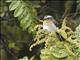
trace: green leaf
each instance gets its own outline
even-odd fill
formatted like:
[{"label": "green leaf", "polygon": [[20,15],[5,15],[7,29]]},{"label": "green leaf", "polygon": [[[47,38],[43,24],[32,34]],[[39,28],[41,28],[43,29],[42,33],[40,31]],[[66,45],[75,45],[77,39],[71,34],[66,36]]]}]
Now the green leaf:
[{"label": "green leaf", "polygon": [[46,48],[46,49],[41,50],[41,55],[40,56],[41,60],[58,60],[60,59],[56,58],[51,54],[53,52],[50,52],[50,50]]},{"label": "green leaf", "polygon": [[26,57],[23,57],[23,60],[28,60],[28,57],[24,56]]},{"label": "green leaf", "polygon": [[18,17],[19,16],[23,13],[24,9],[24,4],[20,4],[18,8],[14,11],[14,17]]},{"label": "green leaf", "polygon": [[30,25],[31,25],[32,21],[31,19],[30,22],[29,20],[26,26],[27,29]]},{"label": "green leaf", "polygon": [[46,48],[46,49],[41,50],[41,54],[44,55],[50,55],[52,53],[49,51],[50,50]]},{"label": "green leaf", "polygon": [[76,29],[75,34],[76,32],[75,36],[78,37],[76,38],[80,40],[80,24]]},{"label": "green leaf", "polygon": [[26,16],[22,19],[21,19],[20,23],[23,24],[24,24],[29,20],[30,14],[26,14],[28,15]]},{"label": "green leaf", "polygon": [[[33,19],[36,19],[37,14],[34,8],[33,8],[33,5],[31,4],[31,1],[28,1],[28,2],[24,2],[25,1],[19,0],[19,3],[18,0],[14,1],[12,1],[9,8],[10,8],[10,10],[14,10],[14,17],[17,17],[20,22],[20,24],[23,29],[23,31],[25,29],[28,28],[29,31],[34,26],[30,24],[33,24],[33,23],[36,24],[36,20]],[[29,26],[30,26],[30,27]],[[32,26],[32,27],[31,27]],[[29,29],[30,28],[30,29]]]},{"label": "green leaf", "polygon": [[6,0],[6,2],[12,2],[14,0]]},{"label": "green leaf", "polygon": [[18,60],[28,60],[28,58],[29,57],[25,56],[22,58]]},{"label": "green leaf", "polygon": [[28,14],[25,8],[23,12],[18,18],[18,20],[24,20],[25,17],[26,19],[27,14]]},{"label": "green leaf", "polygon": [[62,58],[67,57],[67,54],[65,50],[64,49],[60,49],[56,47],[57,48],[52,47],[51,46],[50,51],[53,53],[51,54],[57,58]]},{"label": "green leaf", "polygon": [[68,56],[67,60],[77,60],[75,57],[70,55],[71,56]]},{"label": "green leaf", "polygon": [[33,18],[31,18],[31,14],[29,14],[23,18],[20,22],[22,27],[23,27],[23,31],[24,30],[30,26],[32,22]]},{"label": "green leaf", "polygon": [[32,22],[32,20],[28,21],[27,24],[23,27],[23,31],[24,30],[30,26]]},{"label": "green leaf", "polygon": [[[35,23],[31,23],[31,24],[28,29],[28,30],[30,34],[33,30],[33,28],[37,25]],[[34,31],[33,34],[35,33]]]},{"label": "green leaf", "polygon": [[12,2],[9,7],[10,12],[11,11],[15,9],[20,5],[21,1],[12,1]]}]

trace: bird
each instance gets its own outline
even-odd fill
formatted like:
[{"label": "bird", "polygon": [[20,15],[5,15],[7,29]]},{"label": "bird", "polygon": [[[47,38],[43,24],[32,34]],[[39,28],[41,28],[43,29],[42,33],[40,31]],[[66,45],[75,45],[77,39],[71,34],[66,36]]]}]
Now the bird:
[{"label": "bird", "polygon": [[49,32],[56,31],[60,28],[57,27],[58,24],[55,19],[51,16],[50,15],[46,15],[45,17],[44,15],[43,27],[44,30],[48,30]]},{"label": "bird", "polygon": [[43,29],[49,31],[47,32],[52,32],[52,31],[56,32],[56,34],[60,41],[64,41],[65,39],[61,34],[56,31],[60,28],[58,27],[59,23],[53,18],[54,17],[50,15],[46,15],[45,17],[44,15],[43,21],[44,19],[43,24]]}]

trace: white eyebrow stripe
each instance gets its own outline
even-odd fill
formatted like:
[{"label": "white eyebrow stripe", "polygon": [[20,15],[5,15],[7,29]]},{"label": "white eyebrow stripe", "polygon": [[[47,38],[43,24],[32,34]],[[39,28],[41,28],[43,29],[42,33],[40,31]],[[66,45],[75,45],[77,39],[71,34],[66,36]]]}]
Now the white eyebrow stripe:
[{"label": "white eyebrow stripe", "polygon": [[53,17],[49,15],[48,16],[44,16],[44,19],[51,18]]}]

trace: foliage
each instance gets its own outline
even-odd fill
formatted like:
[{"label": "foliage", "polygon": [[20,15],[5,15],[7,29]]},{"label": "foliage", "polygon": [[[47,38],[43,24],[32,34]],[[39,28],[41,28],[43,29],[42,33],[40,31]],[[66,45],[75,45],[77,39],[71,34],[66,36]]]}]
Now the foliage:
[{"label": "foliage", "polygon": [[17,0],[14,1],[8,0],[5,2],[10,2],[9,10],[12,11],[14,11],[14,17],[17,17],[20,22],[20,25],[24,31],[25,30],[28,28],[28,31],[31,32],[32,32],[32,31],[34,27],[38,22],[37,13],[33,4],[29,1],[25,1],[25,2],[21,0],[17,1]]},{"label": "foliage", "polygon": [[[45,42],[45,48],[41,50],[41,56],[40,54],[41,60],[54,60],[52,59],[57,60],[79,60],[80,58],[79,59],[80,55],[80,50],[79,52],[80,48],[80,43],[79,38],[77,41],[76,39],[78,38],[72,39],[75,33],[68,27],[66,25],[66,18],[65,18],[62,24],[62,25],[61,29],[58,30],[58,34],[59,32],[65,39],[65,41],[60,41],[57,37],[55,32],[48,33],[50,32],[45,31],[42,29],[41,28],[42,26],[41,25],[37,25],[34,29],[35,31],[37,27],[38,29],[38,31],[36,31],[36,37],[34,39],[35,42],[32,46],[31,44],[30,51],[31,49],[32,48],[37,45]],[[67,30],[69,31],[66,31]]]},{"label": "foliage", "polygon": [[[23,53],[25,49],[29,54],[29,58],[27,55],[28,55],[26,52],[26,57],[25,55],[22,59],[20,56],[19,60],[35,60],[34,58],[35,54],[34,51],[31,49],[35,46],[39,46],[37,45],[44,43],[45,45],[45,46],[41,51],[41,52],[40,56],[41,60],[80,60],[80,25],[77,27],[75,32],[72,31],[72,29],[66,26],[66,17],[64,20],[61,27],[57,32],[62,35],[65,39],[64,41],[60,41],[57,36],[55,32],[52,32],[50,33],[42,29],[42,24],[38,24],[41,23],[37,20],[39,20],[37,16],[38,11],[37,13],[36,9],[41,7],[40,5],[41,1],[43,2],[47,0],[26,0],[28,1],[22,0],[14,0],[16,1],[11,0],[7,0],[5,3],[5,1],[0,1],[1,2],[2,2],[0,8],[1,8],[0,13],[0,18],[4,17],[5,19],[5,15],[7,11],[8,13],[8,6],[9,8],[9,13],[10,13],[14,14],[11,16],[16,19],[10,20],[11,21],[4,19],[6,20],[0,19],[1,21],[1,30],[0,34],[4,35],[0,38],[3,38],[7,44],[4,45],[8,46],[6,47],[13,50],[10,50],[14,52],[11,52],[16,54],[14,54],[17,58],[17,54],[22,51]],[[67,15],[71,10],[70,10],[72,6],[72,2],[68,0],[67,1],[64,7],[65,9],[64,15],[63,17]],[[3,60],[5,60],[4,56],[5,57],[7,58],[7,56],[8,56],[6,52],[2,47],[2,49],[1,53],[4,53],[1,56]],[[80,11],[80,1],[78,0],[77,2],[78,6],[77,4],[77,11],[76,9],[77,15]],[[33,34],[31,35],[28,33],[36,33],[33,38]],[[30,55],[30,53],[34,53],[33,58],[32,55]],[[32,36],[35,43],[33,44],[32,38]],[[80,18],[79,18],[74,21],[78,20],[79,22]],[[30,47],[30,51],[27,49]],[[37,50],[41,50],[39,49],[34,49]],[[30,52],[31,50],[34,52]],[[77,24],[76,21],[75,24]],[[26,45],[26,46],[23,45],[27,44]],[[19,25],[17,24],[20,23]],[[36,56],[35,58],[37,59]],[[0,45],[2,45],[1,43]],[[7,3],[9,4],[6,4]],[[7,18],[8,20],[8,17]],[[31,48],[30,46],[31,45]]]},{"label": "foliage", "polygon": [[[8,10],[6,5],[7,5],[4,1],[0,1],[1,2],[0,7],[0,17],[3,17],[4,16],[6,11]],[[3,5],[3,3],[4,3],[4,4]]]},{"label": "foliage", "polygon": [[28,60],[28,57],[24,56],[26,57],[24,57],[21,59],[18,60]]},{"label": "foliage", "polygon": [[80,40],[80,25],[76,28],[75,35],[78,40]]},{"label": "foliage", "polygon": [[27,56],[23,56],[25,57],[18,59],[21,60],[34,60],[34,56],[29,59]]},{"label": "foliage", "polygon": [[[6,21],[1,21],[1,34],[3,34],[3,37],[2,37],[5,41],[6,42],[6,46],[10,49],[14,49],[15,53],[19,53],[19,52],[23,46],[23,44],[27,44],[28,48],[27,46],[28,49],[31,43],[31,38],[33,37],[29,38],[30,35],[31,37],[31,35],[24,31],[23,31],[17,26],[16,25],[15,21],[10,22]],[[28,45],[28,43],[29,43],[29,44]]]},{"label": "foliage", "polygon": [[80,0],[78,0],[77,2],[78,6],[77,4],[77,10],[79,14],[80,11]]},{"label": "foliage", "polygon": [[[1,30],[0,35],[1,33],[1,37],[6,43],[7,44],[3,43],[5,46],[6,44],[6,48],[4,49],[9,48],[8,52],[9,50],[13,55],[17,57],[18,54],[22,52],[21,50],[22,50],[23,47],[23,51],[24,50],[29,51],[28,49],[32,42],[32,37],[34,37],[30,34],[32,31],[32,34],[35,33],[31,30],[33,30],[34,26],[38,23],[37,13],[35,9],[36,8],[38,8],[37,4],[36,6],[33,5],[31,1],[27,1],[25,2],[21,0],[17,1],[17,0],[14,1],[10,0],[5,1],[7,2],[3,1],[0,2],[2,2],[0,8],[1,8],[0,13],[1,28]],[[11,12],[13,14],[11,18],[8,18],[9,15],[7,13],[7,19],[3,19],[1,18],[5,18],[6,12],[10,14]],[[8,6],[7,1],[10,5],[9,6],[9,10],[11,11],[8,11],[8,7],[7,4]],[[23,46],[24,47],[25,44],[26,46],[24,49]],[[1,55],[2,59],[5,59],[2,57]],[[14,50],[13,51],[13,52],[10,51]],[[8,56],[5,57],[8,58]],[[20,26],[19,24],[20,21]],[[3,53],[2,50],[1,52]],[[7,52],[6,55],[8,54]],[[11,56],[10,58],[12,58]],[[6,50],[5,51],[6,53]]]}]

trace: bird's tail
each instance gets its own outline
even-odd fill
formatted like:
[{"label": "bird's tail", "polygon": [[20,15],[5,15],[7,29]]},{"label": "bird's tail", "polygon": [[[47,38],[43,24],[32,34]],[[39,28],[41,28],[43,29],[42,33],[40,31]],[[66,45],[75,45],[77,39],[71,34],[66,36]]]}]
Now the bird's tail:
[{"label": "bird's tail", "polygon": [[65,41],[65,39],[62,35],[57,32],[56,33],[56,34],[60,41]]}]

